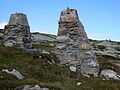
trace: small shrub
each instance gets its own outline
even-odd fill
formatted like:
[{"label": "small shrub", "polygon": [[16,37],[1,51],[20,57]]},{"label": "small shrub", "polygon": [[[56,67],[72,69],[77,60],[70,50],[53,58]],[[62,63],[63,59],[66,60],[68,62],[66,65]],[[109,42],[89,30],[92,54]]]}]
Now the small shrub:
[{"label": "small shrub", "polygon": [[117,60],[118,58],[111,56],[107,55],[103,55],[101,56],[107,59],[110,59]]},{"label": "small shrub", "polygon": [[106,47],[102,45],[99,45],[96,47],[102,51],[106,49]]},{"label": "small shrub", "polygon": [[120,51],[120,47],[115,47],[115,50]]}]

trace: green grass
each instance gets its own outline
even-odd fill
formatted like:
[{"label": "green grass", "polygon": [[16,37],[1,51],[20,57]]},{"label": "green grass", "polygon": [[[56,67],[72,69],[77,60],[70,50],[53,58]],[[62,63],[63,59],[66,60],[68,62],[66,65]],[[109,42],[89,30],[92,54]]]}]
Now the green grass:
[{"label": "green grass", "polygon": [[116,47],[114,48],[118,51],[120,51],[120,47]]},{"label": "green grass", "polygon": [[111,59],[114,60],[119,60],[119,58],[113,56],[105,55],[101,55],[101,57],[105,58],[103,59],[109,59],[107,60]]},{"label": "green grass", "polygon": [[[15,47],[9,48],[3,47],[5,46],[0,45],[0,76],[3,76],[3,78],[0,78],[0,90],[21,90],[21,87],[22,89],[24,85],[39,85],[42,87],[47,87],[51,89],[51,90],[55,89],[53,90],[119,90],[120,88],[120,82],[118,81],[111,80],[109,81],[104,81],[100,79],[102,78],[93,78],[95,77],[87,78],[83,77],[80,72],[73,72],[69,71],[68,67],[59,65],[59,62],[54,54],[51,53],[50,55],[36,52],[26,52],[21,50],[17,50]],[[21,74],[25,76],[25,79],[21,80],[19,80],[14,76],[1,71],[3,70],[1,69],[7,69],[11,70],[14,69],[18,70]],[[120,71],[120,68],[114,66],[109,64],[107,64],[108,63],[107,59],[100,56],[98,56],[98,58],[100,62],[100,64],[102,64],[101,68],[103,69],[107,67],[111,67],[111,66],[115,68],[113,69]],[[49,65],[47,58],[40,58],[36,59],[33,57],[38,55],[42,55],[47,56],[55,60],[56,63],[51,65],[50,63]],[[43,46],[34,45],[34,47],[41,48],[43,48],[50,51],[52,50],[52,48]],[[83,83],[79,86],[77,86],[78,81],[79,82]],[[106,67],[106,63],[107,65]]]},{"label": "green grass", "polygon": [[119,73],[120,75],[120,67],[114,64],[115,61],[119,61],[119,59],[111,56],[105,55],[97,55],[97,58],[99,62],[100,66],[100,68],[101,70],[106,69],[110,69],[115,71]]},{"label": "green grass", "polygon": [[97,45],[97,48],[101,50],[102,51],[103,51],[107,48],[103,45]]}]

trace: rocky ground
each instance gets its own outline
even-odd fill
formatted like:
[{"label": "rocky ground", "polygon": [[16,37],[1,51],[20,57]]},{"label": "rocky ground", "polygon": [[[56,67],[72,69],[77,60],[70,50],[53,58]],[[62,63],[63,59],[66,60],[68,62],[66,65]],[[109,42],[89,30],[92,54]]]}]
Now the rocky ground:
[{"label": "rocky ground", "polygon": [[[42,40],[42,43],[37,43],[33,45],[33,48],[41,49],[45,51],[47,51],[50,53],[44,52],[32,51],[28,51],[17,49],[14,47],[5,47],[2,45],[0,45],[0,90],[24,90],[28,87],[30,88],[26,90],[35,90],[35,88],[39,88],[41,90],[119,90],[120,88],[120,80],[112,80],[116,78],[115,77],[114,75],[120,75],[120,64],[119,66],[120,60],[119,56],[120,54],[120,49],[119,51],[120,44],[119,42],[107,41],[102,41],[90,40],[91,44],[94,49],[94,51],[100,64],[100,72],[101,70],[103,76],[99,75],[99,77],[95,77],[91,76],[91,78],[83,77],[80,72],[76,72],[76,69],[73,67],[60,66],[58,60],[52,51],[55,44],[55,36],[53,41],[48,41],[52,38],[48,36],[50,39],[48,40]],[[25,78],[21,79],[17,78],[15,75],[8,73],[5,72],[6,69],[11,72],[13,69],[18,71]],[[109,78],[105,73],[107,72],[107,74],[109,74],[115,78]],[[105,77],[104,78],[104,73],[107,76]]]},{"label": "rocky ground", "polygon": [[110,61],[111,62],[116,65],[119,66],[120,66],[120,42],[117,42],[109,40],[95,41],[97,40],[91,40],[91,44],[94,50],[94,52],[97,56],[101,56],[109,59]]}]

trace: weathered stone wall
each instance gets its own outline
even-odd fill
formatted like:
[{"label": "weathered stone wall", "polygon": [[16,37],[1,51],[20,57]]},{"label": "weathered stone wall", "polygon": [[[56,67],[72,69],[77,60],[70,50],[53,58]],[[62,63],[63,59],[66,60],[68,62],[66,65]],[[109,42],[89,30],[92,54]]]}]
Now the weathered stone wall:
[{"label": "weathered stone wall", "polygon": [[17,14],[12,14],[9,21],[8,25],[5,26],[4,33],[4,38],[3,42],[4,40],[4,45],[7,46],[19,45],[29,48],[31,47],[30,41],[31,43],[31,38],[30,29],[26,15],[21,13],[15,13]]},{"label": "weathered stone wall", "polygon": [[95,75],[93,76],[97,76],[97,75],[99,71],[99,65],[92,51],[92,49],[89,43],[89,42],[86,32],[85,33],[84,28],[82,24],[79,20],[77,12],[77,10],[73,9],[68,9],[63,11],[62,10],[59,22],[59,26],[57,38],[57,44],[55,48],[55,53],[56,53],[58,58],[59,58],[61,64],[63,65],[66,64],[64,65],[74,66],[78,68],[78,70],[80,70],[84,75],[93,74]]}]

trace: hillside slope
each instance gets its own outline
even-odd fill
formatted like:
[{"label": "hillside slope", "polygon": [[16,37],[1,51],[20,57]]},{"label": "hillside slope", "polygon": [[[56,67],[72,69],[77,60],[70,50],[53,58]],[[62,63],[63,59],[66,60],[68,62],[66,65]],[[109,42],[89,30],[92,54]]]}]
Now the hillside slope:
[{"label": "hillside slope", "polygon": [[[73,72],[69,70],[69,67],[59,65],[59,62],[54,53],[51,53],[51,50],[52,51],[55,44],[55,39],[52,41],[43,41],[42,43],[38,43],[33,45],[33,48],[42,49],[46,51],[50,52],[50,53],[42,53],[34,51],[30,52],[21,50],[20,49],[16,49],[16,47],[5,47],[2,45],[0,45],[0,90],[20,90],[26,85],[32,85],[32,86],[36,85],[40,85],[40,87],[46,87],[50,89],[51,90],[119,90],[120,88],[120,81],[112,80],[113,79],[107,80],[102,80],[102,77],[94,77],[88,78],[84,77],[78,72]],[[117,57],[112,56],[105,54],[106,55],[96,53],[98,59],[100,64],[100,70],[105,69],[111,69],[118,72],[120,75],[120,66],[116,65],[115,63],[119,61],[120,61],[120,59]],[[6,69],[10,70],[15,69],[19,71],[24,77],[25,75],[25,79],[21,80],[18,79],[13,75],[3,72],[2,69]],[[94,48],[95,51],[102,51],[102,52],[106,51],[106,45],[103,49],[103,46],[96,46],[102,41],[93,41],[92,39],[91,43]],[[55,63],[51,62],[51,60],[54,60]],[[81,83],[81,85],[77,85],[77,83]],[[116,44],[117,44],[119,45],[120,44],[116,42]]]}]

